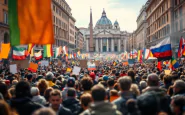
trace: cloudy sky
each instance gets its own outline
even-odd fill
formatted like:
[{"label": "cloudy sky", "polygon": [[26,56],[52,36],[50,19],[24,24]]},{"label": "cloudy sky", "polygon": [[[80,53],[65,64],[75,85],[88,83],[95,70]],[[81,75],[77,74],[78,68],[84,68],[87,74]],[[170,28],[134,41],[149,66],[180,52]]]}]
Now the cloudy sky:
[{"label": "cloudy sky", "polygon": [[126,30],[129,32],[133,32],[133,30],[135,30],[137,26],[136,21],[137,17],[142,6],[143,5],[145,4],[147,0],[66,0],[67,2],[70,6],[72,10],[72,14],[74,18],[78,21],[76,21],[76,26],[79,27],[88,27],[89,22],[90,18],[90,7],[92,8],[93,16],[93,23],[94,27],[96,23],[101,17],[101,16],[103,9],[104,8],[107,14],[107,17],[114,23],[116,19],[119,23],[121,28],[121,30]]}]

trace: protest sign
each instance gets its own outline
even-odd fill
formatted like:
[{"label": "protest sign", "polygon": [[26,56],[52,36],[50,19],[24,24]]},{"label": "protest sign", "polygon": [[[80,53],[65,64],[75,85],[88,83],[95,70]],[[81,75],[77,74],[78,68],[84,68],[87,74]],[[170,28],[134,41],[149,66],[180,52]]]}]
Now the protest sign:
[{"label": "protest sign", "polygon": [[164,70],[165,74],[168,75],[171,73],[171,70]]},{"label": "protest sign", "polygon": [[95,63],[89,63],[88,66],[88,70],[96,70],[96,67]]},{"label": "protest sign", "polygon": [[36,64],[32,62],[31,61],[28,69],[29,70],[33,71],[31,72],[36,72],[38,68],[38,64]]},{"label": "protest sign", "polygon": [[74,66],[73,71],[73,73],[71,74],[79,75],[79,73],[81,69],[80,67],[76,66]]},{"label": "protest sign", "polygon": [[87,68],[87,60],[80,60],[80,67],[83,68]]},{"label": "protest sign", "polygon": [[18,73],[17,70],[17,65],[16,64],[12,64],[11,66],[10,64],[10,72],[13,74]]},{"label": "protest sign", "polygon": [[45,60],[41,61],[41,66],[49,66],[49,62]]},{"label": "protest sign", "polygon": [[12,64],[16,64],[18,69],[24,68],[23,69],[30,67],[29,66],[29,60],[17,60],[10,63]]},{"label": "protest sign", "polygon": [[67,68],[66,72],[67,70],[67,72],[71,72],[72,69],[71,68]]}]

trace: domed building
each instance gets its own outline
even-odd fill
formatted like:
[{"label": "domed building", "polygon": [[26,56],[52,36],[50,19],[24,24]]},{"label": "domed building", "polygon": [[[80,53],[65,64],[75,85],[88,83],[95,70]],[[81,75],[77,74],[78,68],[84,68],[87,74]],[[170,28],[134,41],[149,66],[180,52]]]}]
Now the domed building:
[{"label": "domed building", "polygon": [[[97,22],[94,28],[93,28],[92,19],[91,20],[88,28],[79,28],[82,33],[83,33],[86,40],[86,52],[88,52],[90,51],[90,47],[88,46],[92,46],[94,50],[94,52],[121,52],[126,51],[126,40],[129,36],[130,34],[126,31],[120,31],[120,27],[118,21],[116,20],[113,24],[111,21],[107,16],[107,15],[104,9],[103,10],[101,18],[100,18]],[[91,15],[90,17],[92,18],[92,12],[91,10]],[[91,28],[94,30],[91,31]],[[92,34],[90,33],[92,32]]]}]

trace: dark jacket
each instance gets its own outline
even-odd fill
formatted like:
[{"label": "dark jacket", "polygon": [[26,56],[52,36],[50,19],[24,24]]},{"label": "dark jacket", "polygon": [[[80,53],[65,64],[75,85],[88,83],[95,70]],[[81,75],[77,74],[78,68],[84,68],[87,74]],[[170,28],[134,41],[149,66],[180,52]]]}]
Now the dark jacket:
[{"label": "dark jacket", "polygon": [[66,98],[68,99],[62,102],[63,106],[69,109],[70,109],[73,114],[74,115],[78,115],[80,112],[82,108],[81,107],[79,100],[75,98]]},{"label": "dark jacket", "polygon": [[40,107],[44,107],[43,106],[37,103],[33,102],[30,98],[26,97],[22,98],[13,98],[10,102],[10,106],[17,111],[19,115],[32,115],[32,113],[36,110],[42,108]]},{"label": "dark jacket", "polygon": [[117,109],[121,112],[122,112],[123,115],[129,114],[128,113],[128,111],[126,105],[127,100],[131,99],[135,99],[135,94],[134,96],[133,92],[129,91],[125,91],[127,92],[122,92],[121,95],[121,97],[120,97],[111,103],[114,103],[117,107]]},{"label": "dark jacket", "polygon": [[185,90],[182,90],[177,93],[174,94],[177,95],[185,96]]},{"label": "dark jacket", "polygon": [[101,102],[97,102],[93,103],[88,107],[90,108],[86,110],[82,113],[79,115],[122,115],[121,112],[120,112],[117,110],[115,105],[107,101],[103,101]]},{"label": "dark jacket", "polygon": [[71,111],[63,106],[61,106],[59,110],[58,115],[73,115]]}]

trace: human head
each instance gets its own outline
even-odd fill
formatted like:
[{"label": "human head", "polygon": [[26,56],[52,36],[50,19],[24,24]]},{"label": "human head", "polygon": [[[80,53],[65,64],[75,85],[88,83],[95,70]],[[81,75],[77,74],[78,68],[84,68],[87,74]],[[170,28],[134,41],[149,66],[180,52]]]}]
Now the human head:
[{"label": "human head", "polygon": [[54,90],[52,89],[54,88],[50,87],[46,89],[44,93],[44,96],[47,102],[49,101],[50,93],[50,92]]},{"label": "human head", "polygon": [[92,98],[91,94],[87,93],[86,93],[82,94],[82,96],[80,98],[81,105],[84,110],[86,110],[87,109],[89,104],[92,102]]},{"label": "human head", "polygon": [[4,82],[0,82],[0,92],[3,96],[5,100],[9,100],[10,98],[10,96],[8,92],[8,88],[6,84]]},{"label": "human head", "polygon": [[48,81],[52,81],[54,76],[55,75],[51,72],[48,72],[46,75],[46,80]]},{"label": "human head", "polygon": [[21,81],[16,85],[15,90],[16,98],[29,97],[33,97],[31,95],[30,88],[31,90],[29,83],[25,81]]},{"label": "human head", "polygon": [[70,97],[75,97],[76,95],[76,90],[73,88],[69,88],[67,92],[67,96]]},{"label": "human head", "polygon": [[89,77],[83,77],[81,81],[81,83],[83,90],[88,91],[90,91],[93,85],[93,82],[91,78]]},{"label": "human head", "polygon": [[171,101],[170,108],[171,106],[171,111],[175,114],[182,115],[183,110],[185,106],[185,96],[181,96],[180,95],[176,96],[173,96]]},{"label": "human head", "polygon": [[98,102],[103,101],[106,99],[106,91],[104,87],[102,87],[104,86],[99,84],[94,86],[93,86],[91,90],[92,98],[94,102]]},{"label": "human head", "polygon": [[67,86],[70,87],[75,87],[75,79],[73,77],[69,77],[67,81]]},{"label": "human head", "polygon": [[147,85],[146,81],[140,81],[139,85],[140,85],[141,90],[145,89],[147,86]]},{"label": "human head", "polygon": [[159,86],[159,79],[157,74],[153,73],[151,74],[149,74],[147,78],[147,82],[148,86]]},{"label": "human head", "polygon": [[164,75],[163,80],[164,84],[171,84],[172,83],[172,79],[170,75]]},{"label": "human head", "polygon": [[11,110],[9,106],[4,100],[0,100],[0,115],[11,115],[11,113],[12,115]]},{"label": "human head", "polygon": [[174,83],[173,88],[173,92],[176,94],[181,91],[185,90],[185,82],[181,80],[176,80]]},{"label": "human head", "polygon": [[118,84],[121,91],[129,91],[130,87],[131,87],[132,81],[130,77],[128,76],[124,76],[126,77],[120,77],[118,80]]},{"label": "human head", "polygon": [[39,89],[37,87],[33,87],[32,86],[31,91],[32,96],[36,96],[40,94]]},{"label": "human head", "polygon": [[128,76],[131,77],[133,83],[134,81],[135,83],[135,74],[133,70],[129,70],[128,72]]},{"label": "human head", "polygon": [[56,113],[50,108],[42,108],[37,110],[32,114],[35,115],[55,115]]},{"label": "human head", "polygon": [[114,83],[114,79],[112,78],[110,78],[107,82],[107,83],[109,87],[113,87],[115,82]]},{"label": "human head", "polygon": [[62,102],[62,95],[60,91],[56,89],[54,89],[54,90],[50,92],[49,102],[51,103],[51,107],[55,110],[58,110],[60,106],[60,105]]},{"label": "human head", "polygon": [[41,94],[43,94],[48,87],[49,87],[47,81],[44,79],[40,79],[38,82],[37,86]]}]

